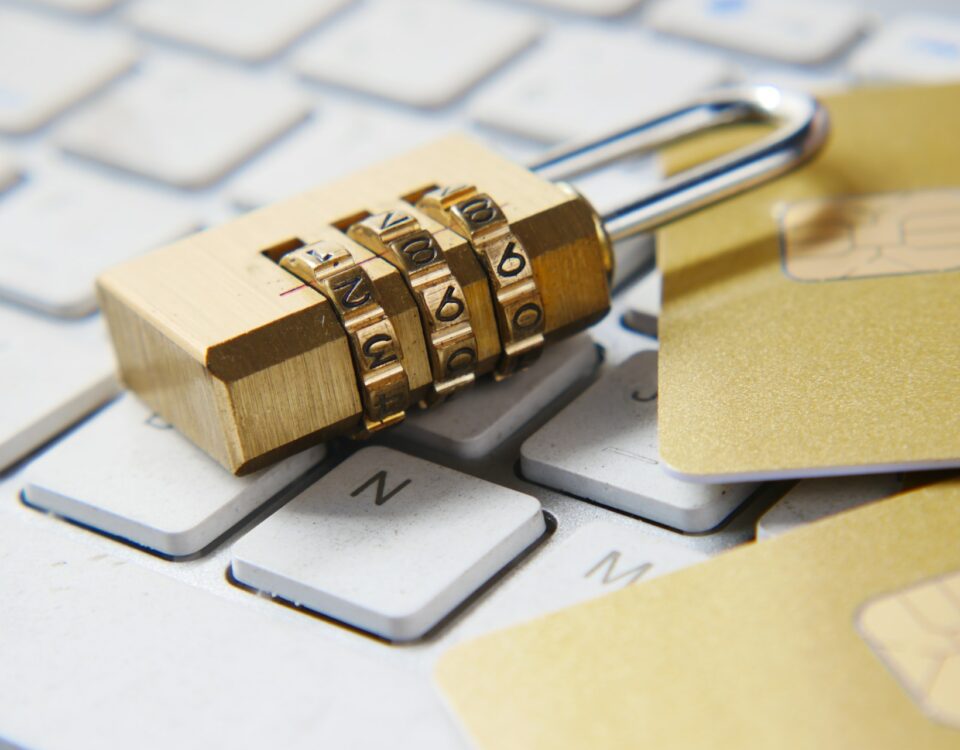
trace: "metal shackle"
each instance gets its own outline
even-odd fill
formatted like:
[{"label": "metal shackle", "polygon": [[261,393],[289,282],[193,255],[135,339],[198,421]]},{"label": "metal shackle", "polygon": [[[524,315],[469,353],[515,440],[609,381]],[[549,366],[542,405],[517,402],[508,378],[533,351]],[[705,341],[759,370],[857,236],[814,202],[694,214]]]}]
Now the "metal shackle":
[{"label": "metal shackle", "polygon": [[765,85],[723,88],[696,98],[688,104],[620,130],[568,144],[546,154],[527,168],[545,179],[561,181],[597,170],[625,157],[643,154],[718,127],[737,123],[768,122],[780,124],[774,132],[756,142],[676,174],[630,198],[622,205],[599,217],[610,239],[616,241],[647,231],[775,177],[793,168],[814,154],[824,142],[829,131],[828,113],[814,97]]}]

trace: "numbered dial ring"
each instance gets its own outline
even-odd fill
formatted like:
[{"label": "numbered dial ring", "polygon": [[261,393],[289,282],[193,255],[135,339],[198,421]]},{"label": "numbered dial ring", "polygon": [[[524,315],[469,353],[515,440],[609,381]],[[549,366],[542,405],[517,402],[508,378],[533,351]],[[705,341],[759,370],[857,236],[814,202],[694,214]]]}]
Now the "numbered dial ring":
[{"label": "numbered dial ring", "polygon": [[373,432],[402,420],[410,398],[408,378],[403,365],[402,351],[395,329],[376,297],[373,283],[364,268],[356,262],[345,244],[325,240],[288,252],[279,261],[283,267],[320,292],[331,302],[348,336],[363,403],[366,431]]},{"label": "numbered dial ring", "polygon": [[543,305],[533,272],[531,260],[522,244],[511,229],[499,205],[487,194],[478,192],[472,185],[434,189],[423,196],[418,205],[426,213],[469,239],[486,271],[496,300],[495,307],[503,351],[495,373],[498,380],[537,360],[543,345],[544,318]]},{"label": "numbered dial ring", "polygon": [[434,401],[474,382],[477,357],[477,342],[461,285],[453,275],[436,240],[407,209],[398,208],[371,216],[349,228],[349,236],[386,259],[400,271],[412,292],[420,310],[426,336],[434,382]]}]

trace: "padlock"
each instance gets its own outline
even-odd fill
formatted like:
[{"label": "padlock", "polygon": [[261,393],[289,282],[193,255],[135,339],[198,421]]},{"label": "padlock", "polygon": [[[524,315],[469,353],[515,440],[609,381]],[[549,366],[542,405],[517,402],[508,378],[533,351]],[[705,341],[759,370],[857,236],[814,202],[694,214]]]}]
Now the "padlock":
[{"label": "padlock", "polygon": [[[826,114],[813,98],[764,86],[720,91],[641,124],[553,152],[529,168],[520,167],[464,136],[452,136],[335,182],[243,216],[110,269],[98,281],[98,294],[114,345],[123,382],[161,416],[231,471],[245,474],[314,443],[344,435],[366,436],[401,420],[409,410],[439,403],[487,374],[500,379],[533,362],[545,344],[596,323],[609,310],[614,241],[637,234],[786,171],[817,150],[827,132]],[[564,180],[719,125],[749,120],[779,122],[777,131],[755,143],[669,179],[602,216]]]}]

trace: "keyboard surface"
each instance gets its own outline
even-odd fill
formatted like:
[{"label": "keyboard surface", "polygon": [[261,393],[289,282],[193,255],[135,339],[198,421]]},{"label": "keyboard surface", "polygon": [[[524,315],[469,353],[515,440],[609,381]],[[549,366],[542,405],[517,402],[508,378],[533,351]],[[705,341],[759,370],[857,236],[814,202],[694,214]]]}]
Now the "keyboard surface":
[{"label": "keyboard surface", "polygon": [[[386,433],[365,448],[339,443],[312,449],[250,477],[234,478],[118,387],[92,284],[106,266],[455,130],[463,130],[523,163],[560,141],[636,120],[719,83],[767,81],[820,92],[870,81],[960,80],[960,14],[951,3],[839,3],[762,0],[565,0],[428,2],[381,0],[0,0],[0,598],[0,747],[318,747],[467,747],[430,677],[437,659],[455,642],[702,561],[729,549],[895,493],[908,484],[899,476],[722,486],[688,484],[662,474],[656,446],[656,336],[660,289],[649,238],[619,246],[612,311],[591,330],[547,349],[534,367],[499,385],[484,383]],[[655,162],[637,159],[576,183],[599,209],[660,177]]]}]

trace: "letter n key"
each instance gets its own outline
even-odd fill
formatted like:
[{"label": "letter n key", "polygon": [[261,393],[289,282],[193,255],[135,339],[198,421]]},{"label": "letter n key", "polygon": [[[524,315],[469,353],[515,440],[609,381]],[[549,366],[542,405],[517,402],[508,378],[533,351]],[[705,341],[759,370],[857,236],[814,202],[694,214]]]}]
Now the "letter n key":
[{"label": "letter n key", "polygon": [[373,484],[376,484],[375,504],[378,506],[382,505],[396,495],[412,482],[410,479],[406,479],[389,491],[386,491],[387,470],[380,470],[352,492],[350,497],[357,497]]}]

